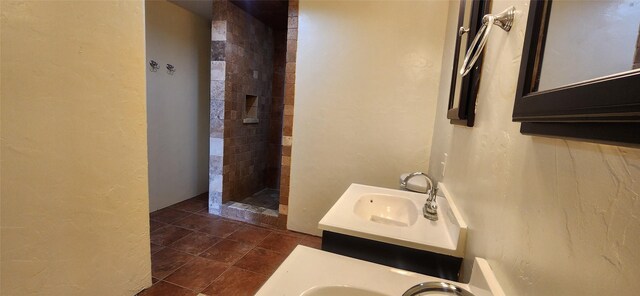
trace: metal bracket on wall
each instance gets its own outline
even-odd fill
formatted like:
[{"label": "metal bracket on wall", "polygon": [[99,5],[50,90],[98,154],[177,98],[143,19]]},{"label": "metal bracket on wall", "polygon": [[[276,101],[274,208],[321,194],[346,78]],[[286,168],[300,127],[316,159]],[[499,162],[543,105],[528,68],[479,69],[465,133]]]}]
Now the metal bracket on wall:
[{"label": "metal bracket on wall", "polygon": [[[471,45],[466,53],[460,73],[463,76],[467,75],[472,69],[474,64],[481,54],[487,42],[493,24],[508,32],[509,32],[513,23],[515,12],[515,7],[512,6],[497,15],[489,14],[485,15],[482,20],[483,24],[478,33],[472,42]],[[478,44],[480,37],[482,37],[480,43]]]},{"label": "metal bracket on wall", "polygon": [[167,64],[166,66],[167,72],[168,74],[173,75],[176,70],[174,66],[171,64]]},{"label": "metal bracket on wall", "polygon": [[150,67],[151,67],[150,71],[152,72],[156,72],[159,68],[159,64],[154,60],[150,60],[149,63]]}]

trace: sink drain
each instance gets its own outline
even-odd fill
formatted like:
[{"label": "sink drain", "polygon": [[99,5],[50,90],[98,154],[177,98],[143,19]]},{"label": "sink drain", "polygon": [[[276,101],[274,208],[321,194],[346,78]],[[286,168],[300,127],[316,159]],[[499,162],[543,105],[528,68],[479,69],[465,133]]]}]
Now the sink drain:
[{"label": "sink drain", "polygon": [[438,295],[445,296],[453,295],[458,296],[475,296],[472,293],[462,288],[449,283],[441,282],[425,282],[414,286],[407,290],[402,296],[423,296],[430,295],[434,296]]}]

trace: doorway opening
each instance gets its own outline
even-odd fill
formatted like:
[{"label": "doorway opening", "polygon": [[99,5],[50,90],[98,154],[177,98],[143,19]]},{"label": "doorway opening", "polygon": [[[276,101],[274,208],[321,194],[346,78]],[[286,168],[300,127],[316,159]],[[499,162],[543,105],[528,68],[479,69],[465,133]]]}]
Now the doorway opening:
[{"label": "doorway opening", "polygon": [[209,186],[209,212],[229,218],[261,225],[285,227],[288,203],[291,141],[293,118],[293,89],[297,35],[297,1],[227,1],[213,1],[211,56],[211,96]]}]

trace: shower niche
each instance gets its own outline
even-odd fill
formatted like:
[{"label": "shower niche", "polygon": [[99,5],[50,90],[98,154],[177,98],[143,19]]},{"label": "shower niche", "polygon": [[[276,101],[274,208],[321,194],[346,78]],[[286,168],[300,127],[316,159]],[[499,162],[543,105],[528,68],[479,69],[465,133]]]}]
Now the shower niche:
[{"label": "shower niche", "polygon": [[259,122],[258,115],[258,106],[259,104],[258,97],[253,95],[246,95],[245,101],[244,104],[243,123],[248,124],[257,123]]}]

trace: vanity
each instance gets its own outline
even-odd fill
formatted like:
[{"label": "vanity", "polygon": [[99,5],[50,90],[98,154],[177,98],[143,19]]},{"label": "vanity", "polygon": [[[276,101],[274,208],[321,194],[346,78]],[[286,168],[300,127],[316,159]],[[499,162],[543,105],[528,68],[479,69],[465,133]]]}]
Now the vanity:
[{"label": "vanity", "polygon": [[458,280],[466,242],[467,226],[444,185],[439,183],[440,195],[436,197],[438,208],[438,221],[432,221],[423,217],[422,209],[428,196],[419,193],[357,184],[352,184],[344,193],[319,223],[319,228],[323,231],[322,250],[358,259],[450,280]]},{"label": "vanity", "polygon": [[351,296],[448,295],[501,296],[505,295],[492,270],[486,260],[479,258],[474,260],[469,283],[460,283],[399,269],[391,268],[381,265],[302,246],[298,246],[289,256],[256,294],[256,296],[270,296],[274,295],[291,296]]}]

